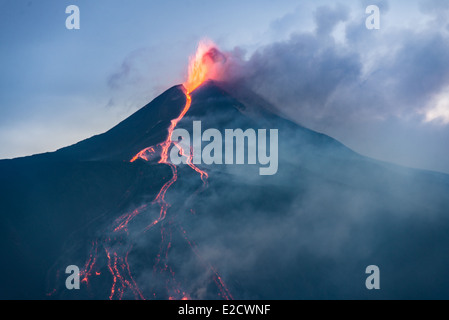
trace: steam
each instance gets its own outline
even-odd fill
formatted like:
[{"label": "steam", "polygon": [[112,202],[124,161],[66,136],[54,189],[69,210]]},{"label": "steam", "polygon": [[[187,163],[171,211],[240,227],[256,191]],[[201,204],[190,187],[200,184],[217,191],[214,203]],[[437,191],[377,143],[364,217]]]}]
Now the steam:
[{"label": "steam", "polygon": [[[403,25],[373,33],[365,28],[363,17],[352,18],[354,11],[343,5],[318,7],[315,12],[315,27],[310,31],[292,33],[288,40],[275,42],[258,48],[255,52],[247,56],[242,48],[238,47],[222,53],[226,58],[214,76],[219,80],[233,82],[249,88],[280,109],[285,114],[301,125],[334,137],[356,151],[368,156],[402,165],[445,172],[449,172],[449,155],[439,147],[449,138],[447,92],[449,85],[449,65],[445,59],[449,54],[449,35],[446,30],[446,20],[439,19],[444,12],[447,16],[446,4],[441,12],[424,6],[423,13],[435,18],[428,26],[413,29]],[[388,5],[384,12],[390,12]]]}]

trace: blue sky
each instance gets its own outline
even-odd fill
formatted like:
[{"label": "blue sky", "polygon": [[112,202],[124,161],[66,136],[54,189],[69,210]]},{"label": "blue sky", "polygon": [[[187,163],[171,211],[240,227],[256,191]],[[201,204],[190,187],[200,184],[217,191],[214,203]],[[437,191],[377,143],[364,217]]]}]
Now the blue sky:
[{"label": "blue sky", "polygon": [[[195,1],[103,0],[89,1],[42,0],[38,1],[0,0],[0,61],[2,73],[0,79],[0,158],[8,158],[55,150],[109,129],[171,86],[183,82],[189,57],[201,38],[210,38],[223,50],[244,52],[242,61],[246,79],[254,84],[254,89],[287,113],[296,121],[312,129],[329,134],[360,153],[376,158],[414,167],[449,172],[449,70],[446,61],[449,56],[449,2],[444,0],[382,1],[355,0],[351,1]],[[376,3],[381,9],[381,29],[368,31],[365,27],[365,7]],[[66,7],[72,4],[79,6],[81,14],[81,30],[66,30]],[[308,87],[321,88],[312,96]],[[262,89],[273,88],[273,93]]]}]

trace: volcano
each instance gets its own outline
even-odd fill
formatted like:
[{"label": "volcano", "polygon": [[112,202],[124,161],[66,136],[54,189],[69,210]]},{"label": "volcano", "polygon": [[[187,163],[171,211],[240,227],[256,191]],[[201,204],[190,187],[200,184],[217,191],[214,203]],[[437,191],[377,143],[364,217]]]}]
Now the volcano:
[{"label": "volcano", "polygon": [[[407,168],[374,160],[355,153],[331,137],[312,131],[289,120],[261,97],[239,85],[215,81],[206,81],[187,94],[183,85],[172,87],[134,114],[107,132],[54,152],[0,162],[2,180],[0,193],[2,253],[0,299],[384,299],[449,298],[446,270],[449,263],[449,175]],[[258,167],[250,164],[218,165],[169,164],[162,150],[175,118],[177,127],[192,133],[192,122],[201,121],[203,129],[277,129],[279,134],[278,151],[278,171],[274,175],[260,176]],[[380,268],[380,290],[367,290],[365,268],[374,264]],[[80,268],[80,290],[68,290],[65,284],[69,264]]]}]

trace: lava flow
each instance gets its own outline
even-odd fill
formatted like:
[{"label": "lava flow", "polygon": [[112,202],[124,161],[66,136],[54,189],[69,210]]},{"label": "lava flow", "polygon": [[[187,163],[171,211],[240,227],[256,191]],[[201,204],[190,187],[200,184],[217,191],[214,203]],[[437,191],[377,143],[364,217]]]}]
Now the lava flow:
[{"label": "lava flow", "polygon": [[[155,147],[152,146],[141,151],[130,161],[133,162],[139,158],[148,161],[157,149],[161,149],[160,163],[170,166],[172,173],[172,177],[161,189],[153,202],[160,204],[160,211],[159,218],[153,221],[144,231],[147,231],[166,218],[167,211],[171,205],[165,201],[165,194],[171,186],[177,181],[178,177],[176,166],[169,162],[168,155],[169,150],[172,144],[179,149],[180,155],[187,157],[187,164],[195,171],[199,173],[204,184],[205,184],[209,174],[194,165],[192,161],[193,153],[192,149],[186,151],[177,143],[172,141],[172,134],[177,125],[183,118],[190,108],[192,101],[190,93],[207,80],[210,72],[210,67],[215,63],[218,50],[209,46],[205,43],[200,43],[196,55],[190,59],[188,80],[183,84],[185,91],[186,99],[186,103],[179,116],[171,121],[166,140]],[[188,299],[188,296],[177,288],[174,271],[168,265],[166,261],[171,244],[171,240],[172,232],[171,222],[169,222],[168,229],[161,227],[161,247],[154,266],[154,271],[169,272],[171,287],[166,289],[171,292],[169,299],[176,299],[177,297],[181,299]],[[227,299],[232,299],[232,297],[218,272],[211,266],[209,266],[221,297]],[[197,257],[201,259],[197,250],[187,238],[185,231],[183,231],[183,236],[186,241]],[[165,259],[164,263],[160,262]]]},{"label": "lava flow", "polygon": [[[130,292],[137,299],[146,299],[133,277],[128,261],[128,257],[133,247],[128,240],[132,231],[134,237],[144,234],[156,226],[160,226],[161,240],[158,253],[153,264],[153,273],[157,279],[165,279],[165,293],[151,291],[149,298],[164,298],[179,300],[191,299],[191,295],[182,289],[182,284],[177,281],[175,273],[169,262],[169,252],[172,246],[173,231],[177,230],[187,245],[211,277],[216,286],[219,297],[225,299],[233,299],[222,278],[215,268],[204,260],[200,255],[196,244],[188,238],[186,232],[179,223],[175,223],[173,215],[167,219],[167,214],[171,205],[165,199],[166,193],[178,179],[178,168],[169,161],[169,151],[172,147],[176,147],[181,155],[186,157],[188,166],[201,176],[203,187],[207,186],[208,174],[193,164],[193,149],[185,150],[176,142],[172,142],[173,131],[189,110],[192,103],[191,93],[213,74],[213,67],[217,60],[224,57],[213,45],[201,41],[195,56],[190,59],[187,81],[183,84],[186,102],[178,117],[171,120],[166,139],[160,143],[142,150],[129,161],[134,163],[138,158],[148,162],[158,159],[158,163],[168,165],[171,170],[172,176],[162,187],[153,201],[149,205],[145,204],[130,212],[126,213],[115,220],[105,233],[106,235],[92,243],[92,249],[84,268],[80,273],[83,284],[90,285],[90,278],[101,275],[103,270],[108,270],[112,277],[112,284],[109,295],[109,299],[121,299]],[[153,218],[144,230],[135,234],[129,227],[130,222],[143,212],[147,212],[152,205],[159,205],[158,216]],[[102,268],[99,262],[100,250],[105,257],[103,263],[107,266]]]},{"label": "lava flow", "polygon": [[139,158],[149,162],[150,155],[155,153],[157,149],[161,149],[161,153],[159,163],[169,165],[172,171],[173,176],[160,190],[154,201],[160,205],[161,209],[159,218],[147,227],[146,231],[164,219],[165,219],[167,211],[170,205],[165,200],[165,194],[172,184],[176,182],[178,177],[176,166],[169,162],[168,155],[170,147],[174,144],[182,155],[187,157],[187,162],[190,167],[201,175],[201,178],[204,183],[208,176],[206,172],[193,165],[192,160],[193,155],[190,149],[187,155],[186,150],[183,150],[179,144],[172,142],[172,134],[177,125],[184,117],[187,112],[190,108],[192,100],[190,93],[203,83],[208,77],[208,68],[211,62],[209,58],[210,52],[216,49],[201,41],[198,47],[196,55],[191,58],[189,65],[189,72],[188,79],[183,85],[185,90],[186,102],[184,107],[178,117],[172,120],[168,129],[168,134],[166,140],[156,146],[152,146],[141,151],[132,158],[130,162],[134,162]]}]

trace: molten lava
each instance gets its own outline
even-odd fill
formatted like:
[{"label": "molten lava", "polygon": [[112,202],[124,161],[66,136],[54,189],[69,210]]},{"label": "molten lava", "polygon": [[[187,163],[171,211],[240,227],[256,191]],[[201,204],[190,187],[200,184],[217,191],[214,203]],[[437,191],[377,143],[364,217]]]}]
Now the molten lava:
[{"label": "molten lava", "polygon": [[[171,168],[172,176],[162,187],[151,204],[159,205],[159,215],[148,224],[143,233],[148,231],[157,225],[160,225],[161,239],[159,250],[153,266],[153,272],[165,278],[166,290],[165,294],[151,293],[153,298],[160,296],[178,300],[190,299],[190,295],[182,290],[181,285],[176,279],[175,273],[169,264],[168,254],[172,245],[173,228],[177,229],[194,254],[206,269],[208,269],[217,288],[219,297],[226,299],[233,299],[218,271],[201,257],[195,243],[188,238],[185,230],[178,223],[174,223],[173,217],[167,220],[167,215],[170,205],[165,199],[166,194],[169,189],[178,179],[178,168],[169,161],[169,154],[170,148],[175,147],[179,149],[180,154],[186,157],[188,166],[195,172],[199,174],[203,183],[203,187],[207,186],[208,174],[194,165],[192,161],[193,155],[193,149],[183,150],[179,143],[172,142],[172,134],[177,125],[184,117],[190,108],[192,101],[191,93],[205,81],[212,78],[216,72],[215,65],[224,61],[225,57],[209,42],[201,42],[196,53],[190,60],[187,82],[183,83],[186,102],[178,117],[170,121],[166,139],[160,143],[142,150],[133,157],[130,162],[141,159],[149,162],[159,158],[158,163],[167,165]],[[92,249],[83,271],[81,273],[83,283],[89,284],[89,277],[101,275],[97,256],[101,250],[106,256],[107,268],[112,278],[112,284],[109,296],[110,300],[116,298],[121,299],[127,291],[131,292],[136,299],[145,299],[132,275],[128,261],[128,255],[132,249],[132,245],[126,244],[130,231],[128,226],[130,222],[140,214],[149,210],[150,205],[143,205],[117,218],[107,231],[108,235],[92,243]]]},{"label": "molten lava", "polygon": [[225,63],[226,58],[216,47],[212,42],[208,41],[201,41],[198,46],[196,54],[190,58],[190,61],[188,71],[188,77],[187,81],[183,84],[186,89],[188,94],[192,92],[204,82],[209,79],[215,79],[218,75],[220,68],[221,64]]}]

